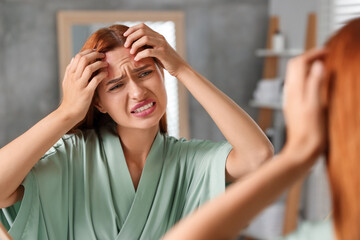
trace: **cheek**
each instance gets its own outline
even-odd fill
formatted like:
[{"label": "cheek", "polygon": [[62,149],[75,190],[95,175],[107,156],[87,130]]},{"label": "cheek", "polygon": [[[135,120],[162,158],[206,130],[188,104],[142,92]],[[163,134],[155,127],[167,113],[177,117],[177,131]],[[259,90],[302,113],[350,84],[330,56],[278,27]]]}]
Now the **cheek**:
[{"label": "cheek", "polygon": [[167,96],[166,97],[167,94],[165,86],[165,83],[162,81],[161,80],[159,87],[159,89],[162,95],[166,98]]},{"label": "cheek", "polygon": [[125,94],[117,92],[118,93],[111,94],[107,94],[105,95],[103,100],[105,104],[104,105],[109,113],[111,113],[111,115],[121,115],[126,114],[127,109],[126,102],[127,102],[126,99]]},{"label": "cheek", "polygon": [[165,85],[163,84],[157,88],[157,95],[160,101],[162,106],[165,108],[167,107],[167,93],[165,87]]}]

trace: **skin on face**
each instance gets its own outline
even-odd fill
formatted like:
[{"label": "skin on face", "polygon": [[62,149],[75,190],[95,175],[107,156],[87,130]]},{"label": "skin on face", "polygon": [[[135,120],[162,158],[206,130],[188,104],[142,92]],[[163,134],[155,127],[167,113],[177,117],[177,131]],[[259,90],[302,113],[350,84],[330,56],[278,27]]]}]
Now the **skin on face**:
[{"label": "skin on face", "polygon": [[109,64],[108,69],[108,74],[107,78],[103,80],[97,89],[97,97],[95,100],[95,106],[103,113],[108,113],[117,124],[119,128],[147,129],[155,127],[158,128],[160,119],[165,114],[167,103],[167,99],[163,75],[163,71],[159,69],[153,58],[148,58],[137,61],[134,60],[134,55],[130,54],[130,50],[123,47],[119,47],[106,53],[106,60]]}]

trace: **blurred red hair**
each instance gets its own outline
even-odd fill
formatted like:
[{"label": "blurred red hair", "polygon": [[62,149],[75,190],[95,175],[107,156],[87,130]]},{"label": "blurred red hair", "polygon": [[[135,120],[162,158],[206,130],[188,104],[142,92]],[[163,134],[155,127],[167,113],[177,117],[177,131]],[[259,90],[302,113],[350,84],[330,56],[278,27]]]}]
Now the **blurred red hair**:
[{"label": "blurred red hair", "polygon": [[[90,36],[83,46],[81,51],[88,49],[95,49],[96,51],[105,53],[114,49],[118,47],[123,47],[125,43],[126,39],[123,34],[129,27],[122,25],[117,24],[108,27],[102,28],[98,30]],[[103,114],[97,110],[93,103],[92,103],[85,118],[70,131],[77,129],[89,129],[98,127],[101,125],[109,123],[113,121],[108,114]],[[161,119],[159,124],[161,133],[167,133],[167,127],[166,112]],[[96,93],[94,97],[96,97]]]},{"label": "blurred red hair", "polygon": [[348,23],[333,36],[329,40],[326,45],[328,52],[325,63],[325,67],[327,75],[326,79],[328,84],[328,131],[329,136],[328,169],[332,191],[333,205],[333,212],[336,236],[338,240],[356,240],[360,239],[360,18]]}]

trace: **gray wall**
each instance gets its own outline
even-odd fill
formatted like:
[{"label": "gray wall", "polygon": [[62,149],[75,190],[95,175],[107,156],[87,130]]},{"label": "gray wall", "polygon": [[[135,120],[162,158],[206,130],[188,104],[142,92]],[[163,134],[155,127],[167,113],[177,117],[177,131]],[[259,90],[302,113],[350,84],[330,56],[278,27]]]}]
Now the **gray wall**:
[{"label": "gray wall", "polygon": [[[266,35],[268,18],[268,1],[264,0],[152,0],[141,1],[127,0],[62,0],[0,0],[0,147],[4,145],[25,131],[57,107],[59,102],[56,24],[55,13],[60,10],[183,10],[186,15],[186,33],[187,55],[188,60],[192,66],[209,79],[249,113],[256,118],[256,109],[248,108],[248,102],[256,85],[257,80],[261,78],[262,66],[262,59],[254,57],[255,49],[264,47]],[[191,96],[189,103],[191,133],[192,137],[218,140],[223,138],[221,134],[208,115]]]}]

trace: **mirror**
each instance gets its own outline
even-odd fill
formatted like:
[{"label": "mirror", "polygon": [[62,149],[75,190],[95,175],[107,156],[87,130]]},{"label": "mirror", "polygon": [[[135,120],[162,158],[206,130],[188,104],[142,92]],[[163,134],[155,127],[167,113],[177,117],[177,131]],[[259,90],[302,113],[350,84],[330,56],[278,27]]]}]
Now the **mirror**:
[{"label": "mirror", "polygon": [[[163,35],[174,49],[185,59],[184,24],[184,16],[183,12],[177,11],[61,11],[57,13],[58,39],[59,67],[59,83],[61,92],[61,82],[63,78],[66,67],[72,58],[81,48],[88,37],[99,28],[105,27],[116,23],[131,26],[143,22],[156,31]],[[167,91],[168,99],[167,113],[168,129],[169,135],[176,137],[182,137],[189,138],[187,95],[185,87],[173,77],[165,71],[165,86]]]}]

